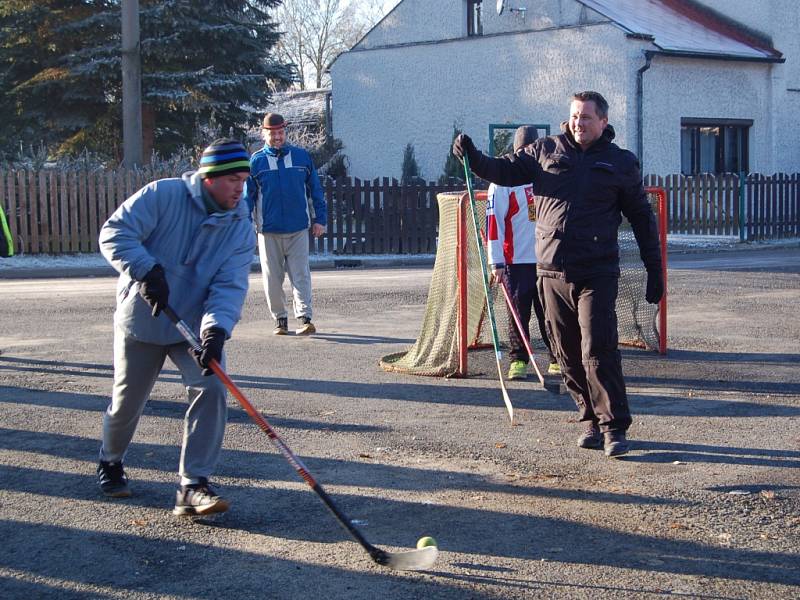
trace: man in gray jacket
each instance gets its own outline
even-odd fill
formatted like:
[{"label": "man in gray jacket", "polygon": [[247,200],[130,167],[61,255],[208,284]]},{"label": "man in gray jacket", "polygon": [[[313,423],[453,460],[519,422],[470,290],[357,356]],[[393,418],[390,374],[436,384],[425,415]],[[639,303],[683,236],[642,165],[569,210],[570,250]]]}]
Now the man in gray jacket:
[{"label": "man in gray jacket", "polygon": [[[99,238],[101,252],[120,274],[117,290],[114,342],[114,381],[111,401],[104,415],[102,443],[97,471],[101,490],[107,497],[127,497],[131,495],[123,462],[143,409],[167,356],[180,371],[190,404],[185,414],[179,469],[180,483],[173,513],[179,515],[199,515],[226,511],[230,504],[213,490],[208,482],[220,455],[226,420],[226,388],[208,367],[212,358],[224,365],[223,346],[239,319],[248,287],[248,276],[255,249],[255,237],[246,204],[240,202],[250,169],[248,151],[236,140],[224,139],[214,141],[202,154],[199,169],[176,178],[158,180],[147,185],[125,201],[103,225]],[[202,352],[195,355],[168,317],[160,313],[169,304],[202,339]]]}]

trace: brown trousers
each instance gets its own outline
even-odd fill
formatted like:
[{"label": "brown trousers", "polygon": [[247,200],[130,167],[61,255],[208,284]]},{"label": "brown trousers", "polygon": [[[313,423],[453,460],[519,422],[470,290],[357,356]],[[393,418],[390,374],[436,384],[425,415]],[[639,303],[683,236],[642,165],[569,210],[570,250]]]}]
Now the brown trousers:
[{"label": "brown trousers", "polygon": [[543,277],[541,281],[545,318],[553,351],[560,365],[565,384],[578,407],[581,421],[591,421],[599,425],[601,431],[626,431],[631,423],[618,343],[617,322],[615,307],[618,290],[618,278],[603,276],[570,283],[555,278]]}]

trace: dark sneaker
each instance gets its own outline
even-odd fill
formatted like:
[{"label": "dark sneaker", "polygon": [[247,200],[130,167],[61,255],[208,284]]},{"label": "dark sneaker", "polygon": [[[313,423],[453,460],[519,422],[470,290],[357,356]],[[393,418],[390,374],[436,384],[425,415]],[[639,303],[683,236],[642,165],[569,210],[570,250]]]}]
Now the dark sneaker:
[{"label": "dark sneaker", "polygon": [[176,498],[176,503],[172,514],[180,516],[205,515],[224,512],[228,510],[229,506],[229,502],[217,494],[211,487],[206,478],[200,478],[200,483],[187,486],[183,486],[177,491]]},{"label": "dark sneaker", "polygon": [[626,454],[629,450],[629,446],[627,442],[625,432],[619,431],[611,431],[605,433],[604,447],[605,455],[610,457],[614,457]]},{"label": "dark sneaker", "polygon": [[296,335],[308,335],[312,334],[316,332],[316,328],[311,321],[310,317],[305,316],[298,318],[298,327],[295,331]]},{"label": "dark sneaker", "polygon": [[275,335],[288,335],[288,319],[285,317],[283,317],[276,319],[276,326],[272,333]]},{"label": "dark sneaker", "polygon": [[97,472],[99,484],[102,491],[105,496],[116,498],[123,498],[132,496],[128,484],[128,480],[123,468],[122,462],[112,462],[100,461],[97,468]]},{"label": "dark sneaker", "polygon": [[603,445],[603,438],[597,424],[592,422],[587,428],[585,432],[578,438],[577,443],[578,447],[588,449],[600,449]]}]

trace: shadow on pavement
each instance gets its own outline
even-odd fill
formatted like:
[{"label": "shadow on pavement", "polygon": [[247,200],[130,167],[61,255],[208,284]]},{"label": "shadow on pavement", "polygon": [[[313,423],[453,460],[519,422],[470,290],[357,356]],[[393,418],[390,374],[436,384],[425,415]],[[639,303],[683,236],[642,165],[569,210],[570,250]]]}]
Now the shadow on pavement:
[{"label": "shadow on pavement", "polygon": [[[316,379],[239,375],[231,373],[231,378],[243,391],[254,390],[323,394],[355,399],[366,398],[468,406],[497,406],[497,394],[484,386],[470,386],[469,380],[454,381],[449,379],[409,377],[401,382],[374,381],[370,383]],[[800,416],[800,406],[721,399],[651,395],[629,393],[631,407],[634,414],[666,416],[769,417]],[[800,383],[738,382],[725,382],[691,379],[640,377],[626,375],[628,385],[685,389],[697,392],[713,391],[788,394],[800,394]],[[27,359],[0,356],[0,371],[7,370],[87,377],[112,378],[111,366]],[[508,388],[516,407],[560,411],[574,411],[574,405],[568,394],[554,395],[541,389],[534,377],[523,383],[513,382]],[[167,368],[162,370],[159,381],[182,384],[177,370]],[[243,418],[244,412],[231,408],[232,419]],[[63,365],[69,366],[72,370],[64,372]],[[251,398],[255,405],[259,405],[258,398]],[[37,391],[38,395],[50,393]],[[429,381],[421,384],[416,381]]]},{"label": "shadow on pavement", "polygon": [[[589,502],[646,505],[679,505],[679,501],[633,494],[542,486],[558,481],[559,476],[547,474],[512,478],[502,481],[479,474],[389,465],[371,459],[347,460],[301,456],[301,460],[324,487],[330,485],[373,487],[377,484],[386,489],[431,493],[444,490],[462,490],[474,493],[498,493]],[[52,433],[0,429],[0,449],[37,453],[63,459],[88,461],[84,472],[68,473],[50,473],[44,478],[39,470],[0,465],[0,473],[4,473],[2,488],[29,493],[91,499],[98,496],[94,473],[95,462],[99,449],[99,441],[80,437]],[[259,481],[299,482],[298,475],[265,438],[262,445],[268,452],[223,449],[216,476]],[[130,446],[125,465],[133,485],[161,485],[155,482],[137,479],[137,469],[145,469],[169,473],[177,470],[179,455],[178,438],[175,445],[134,443]]]},{"label": "shadow on pavement", "polygon": [[[379,546],[412,547],[417,536],[424,532],[437,538],[442,555],[439,561],[447,561],[447,552],[617,568],[653,572],[792,585],[800,585],[800,572],[796,567],[797,555],[778,552],[761,552],[691,540],[635,534],[554,517],[544,517],[493,511],[477,508],[370,498],[362,495],[335,494],[335,501],[348,518],[355,519],[368,539]],[[95,531],[0,520],[0,535],[7,547],[47,549],[48,560],[41,560],[37,552],[5,552],[0,560],[3,567],[88,583],[96,580],[123,589],[133,584],[135,571],[162,571],[163,579],[146,578],[153,591],[172,592],[176,583],[193,572],[218,572],[235,559],[253,561],[258,557],[227,547],[222,550],[205,544],[184,554],[177,552],[175,535],[204,524],[174,518],[167,511],[173,493],[165,483],[134,487],[135,498],[121,501],[96,501],[95,510],[108,511],[123,529],[141,530],[141,535]],[[229,537],[237,530],[291,540],[328,544],[349,539],[343,530],[311,492],[284,489],[230,487],[225,490],[234,503],[231,511],[211,522],[210,530],[226,530]],[[13,479],[39,480],[32,493],[42,490],[53,475],[63,480],[50,483],[65,484],[64,475],[22,469]],[[163,498],[164,512],[130,512],[142,496],[151,496],[145,506],[152,507],[154,497]],[[91,476],[71,476],[76,484],[82,479],[85,487],[92,486]],[[120,575],[114,565],[133,565]],[[164,536],[165,526],[170,533],[163,539],[151,539],[151,535]],[[216,597],[231,597],[217,590]],[[504,578],[490,577],[495,584]],[[353,553],[362,551],[353,544]],[[335,577],[337,569],[326,575]]]}]

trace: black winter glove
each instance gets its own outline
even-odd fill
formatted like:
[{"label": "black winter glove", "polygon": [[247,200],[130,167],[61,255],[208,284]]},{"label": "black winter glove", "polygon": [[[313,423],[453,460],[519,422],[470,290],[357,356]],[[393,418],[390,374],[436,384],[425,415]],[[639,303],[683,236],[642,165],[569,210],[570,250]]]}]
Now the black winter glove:
[{"label": "black winter glove", "polygon": [[477,161],[479,153],[471,139],[468,135],[461,133],[455,139],[453,143],[452,151],[455,156],[461,160],[463,160],[465,154],[471,164]]},{"label": "black winter glove", "polygon": [[660,271],[652,270],[647,270],[647,281],[645,298],[648,303],[657,304],[662,298],[664,291],[664,287],[662,275]]},{"label": "black winter glove", "polygon": [[202,332],[201,339],[201,351],[196,351],[190,347],[188,351],[202,370],[203,376],[211,376],[213,372],[210,367],[210,362],[213,359],[220,363],[222,359],[222,352],[226,337],[226,331],[217,327],[212,327]]},{"label": "black winter glove", "polygon": [[161,265],[157,264],[144,276],[139,289],[140,294],[152,308],[152,313],[153,317],[157,317],[168,304],[169,292],[169,288],[165,276],[164,268]]}]

